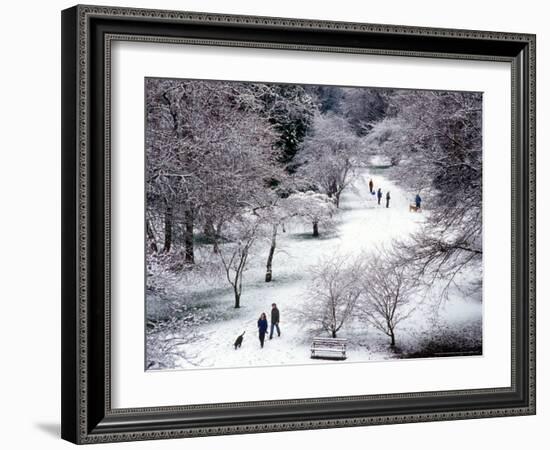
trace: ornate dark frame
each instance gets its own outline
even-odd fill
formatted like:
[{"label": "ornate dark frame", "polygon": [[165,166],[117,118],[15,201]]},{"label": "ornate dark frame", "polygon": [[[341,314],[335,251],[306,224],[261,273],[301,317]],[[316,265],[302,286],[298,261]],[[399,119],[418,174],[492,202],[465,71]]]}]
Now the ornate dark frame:
[{"label": "ornate dark frame", "polygon": [[[522,34],[244,16],[90,6],[76,6],[62,12],[62,437],[77,444],[320,428],[535,414],[535,35]],[[503,388],[306,399],[128,409],[112,409],[110,394],[110,49],[112,40],[125,40],[319,51],[501,61],[510,62],[512,69],[512,211],[512,344],[512,386]]]}]

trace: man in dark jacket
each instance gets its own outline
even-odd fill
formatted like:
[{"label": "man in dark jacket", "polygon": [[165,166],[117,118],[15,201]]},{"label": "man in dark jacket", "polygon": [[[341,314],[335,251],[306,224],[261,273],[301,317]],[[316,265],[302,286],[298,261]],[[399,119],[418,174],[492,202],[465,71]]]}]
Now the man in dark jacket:
[{"label": "man in dark jacket", "polygon": [[275,303],[272,304],[271,317],[271,324],[270,335],[269,339],[272,339],[274,330],[274,328],[276,328],[279,338],[281,334],[279,326],[280,314],[278,309]]},{"label": "man in dark jacket", "polygon": [[416,194],[415,201],[415,205],[417,209],[421,208],[421,198],[419,194]]},{"label": "man in dark jacket", "polygon": [[389,208],[390,198],[391,198],[390,196],[390,192],[388,191],[386,195],[386,208]]},{"label": "man in dark jacket", "polygon": [[380,205],[380,203],[382,196],[382,192],[380,187],[377,192],[378,205]]}]

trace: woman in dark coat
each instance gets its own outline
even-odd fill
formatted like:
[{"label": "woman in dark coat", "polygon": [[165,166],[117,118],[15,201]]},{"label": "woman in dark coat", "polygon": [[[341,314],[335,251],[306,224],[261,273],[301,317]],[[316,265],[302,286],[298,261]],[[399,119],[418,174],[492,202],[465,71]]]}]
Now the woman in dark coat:
[{"label": "woman in dark coat", "polygon": [[389,190],[388,192],[387,190],[386,199],[386,208],[389,208],[390,198],[391,200],[390,194]]},{"label": "woman in dark coat", "polygon": [[262,313],[257,323],[259,332],[259,338],[261,346],[262,349],[264,345],[265,336],[267,332],[268,326],[268,322],[265,313]]}]

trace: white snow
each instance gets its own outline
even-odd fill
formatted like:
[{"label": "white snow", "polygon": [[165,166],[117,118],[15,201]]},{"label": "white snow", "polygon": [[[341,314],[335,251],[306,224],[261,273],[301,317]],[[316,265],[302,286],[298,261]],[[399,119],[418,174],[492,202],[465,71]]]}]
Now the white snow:
[{"label": "white snow", "polygon": [[[325,236],[320,228],[321,238],[311,238],[311,227],[286,227],[286,232],[279,234],[278,247],[273,266],[273,282],[265,283],[265,261],[269,247],[265,245],[265,257],[263,253],[251,263],[252,267],[245,273],[241,308],[233,309],[233,294],[229,287],[212,290],[205,301],[224,313],[208,323],[197,326],[196,341],[178,344],[173,347],[175,357],[170,363],[170,368],[215,368],[325,363],[334,361],[310,359],[310,347],[313,334],[308,331],[308,324],[300,321],[294,311],[305,303],[304,289],[310,275],[308,267],[315,264],[322,256],[337,252],[355,254],[361,251],[370,251],[397,238],[403,238],[418,228],[427,213],[409,212],[409,204],[413,202],[414,193],[405,192],[378,172],[363,170],[351,189],[345,190],[341,198],[339,224],[331,236]],[[347,362],[387,359],[395,356],[388,350],[388,338],[363,323],[353,321],[344,325],[338,336],[350,338]],[[458,298],[454,299],[452,309],[441,314],[449,323],[465,323],[474,319],[481,319],[481,303]],[[261,313],[266,312],[269,322],[271,303],[276,303],[280,311],[281,338],[275,335],[271,341],[267,335],[264,348],[260,348],[256,323]],[[421,310],[397,331],[400,342],[420,338],[430,327],[428,310]],[[377,204],[376,196],[369,194],[368,181],[372,177],[375,190],[381,187],[383,194],[381,205]],[[171,329],[169,334],[158,334],[161,339],[169,338],[175,342],[182,337],[180,329]],[[241,349],[233,349],[234,340],[242,331],[246,331]],[[390,208],[385,208],[385,197],[388,189],[391,193]],[[153,364],[152,369],[163,367]]]}]

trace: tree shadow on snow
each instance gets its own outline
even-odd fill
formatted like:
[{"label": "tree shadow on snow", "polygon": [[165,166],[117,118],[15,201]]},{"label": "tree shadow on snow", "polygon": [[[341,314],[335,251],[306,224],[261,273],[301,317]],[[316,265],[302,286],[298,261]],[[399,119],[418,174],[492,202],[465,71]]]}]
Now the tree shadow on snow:
[{"label": "tree shadow on snow", "polygon": [[289,240],[290,239],[298,241],[323,241],[335,239],[339,237],[339,233],[322,233],[318,236],[313,236],[312,233],[296,233],[289,236]]}]

